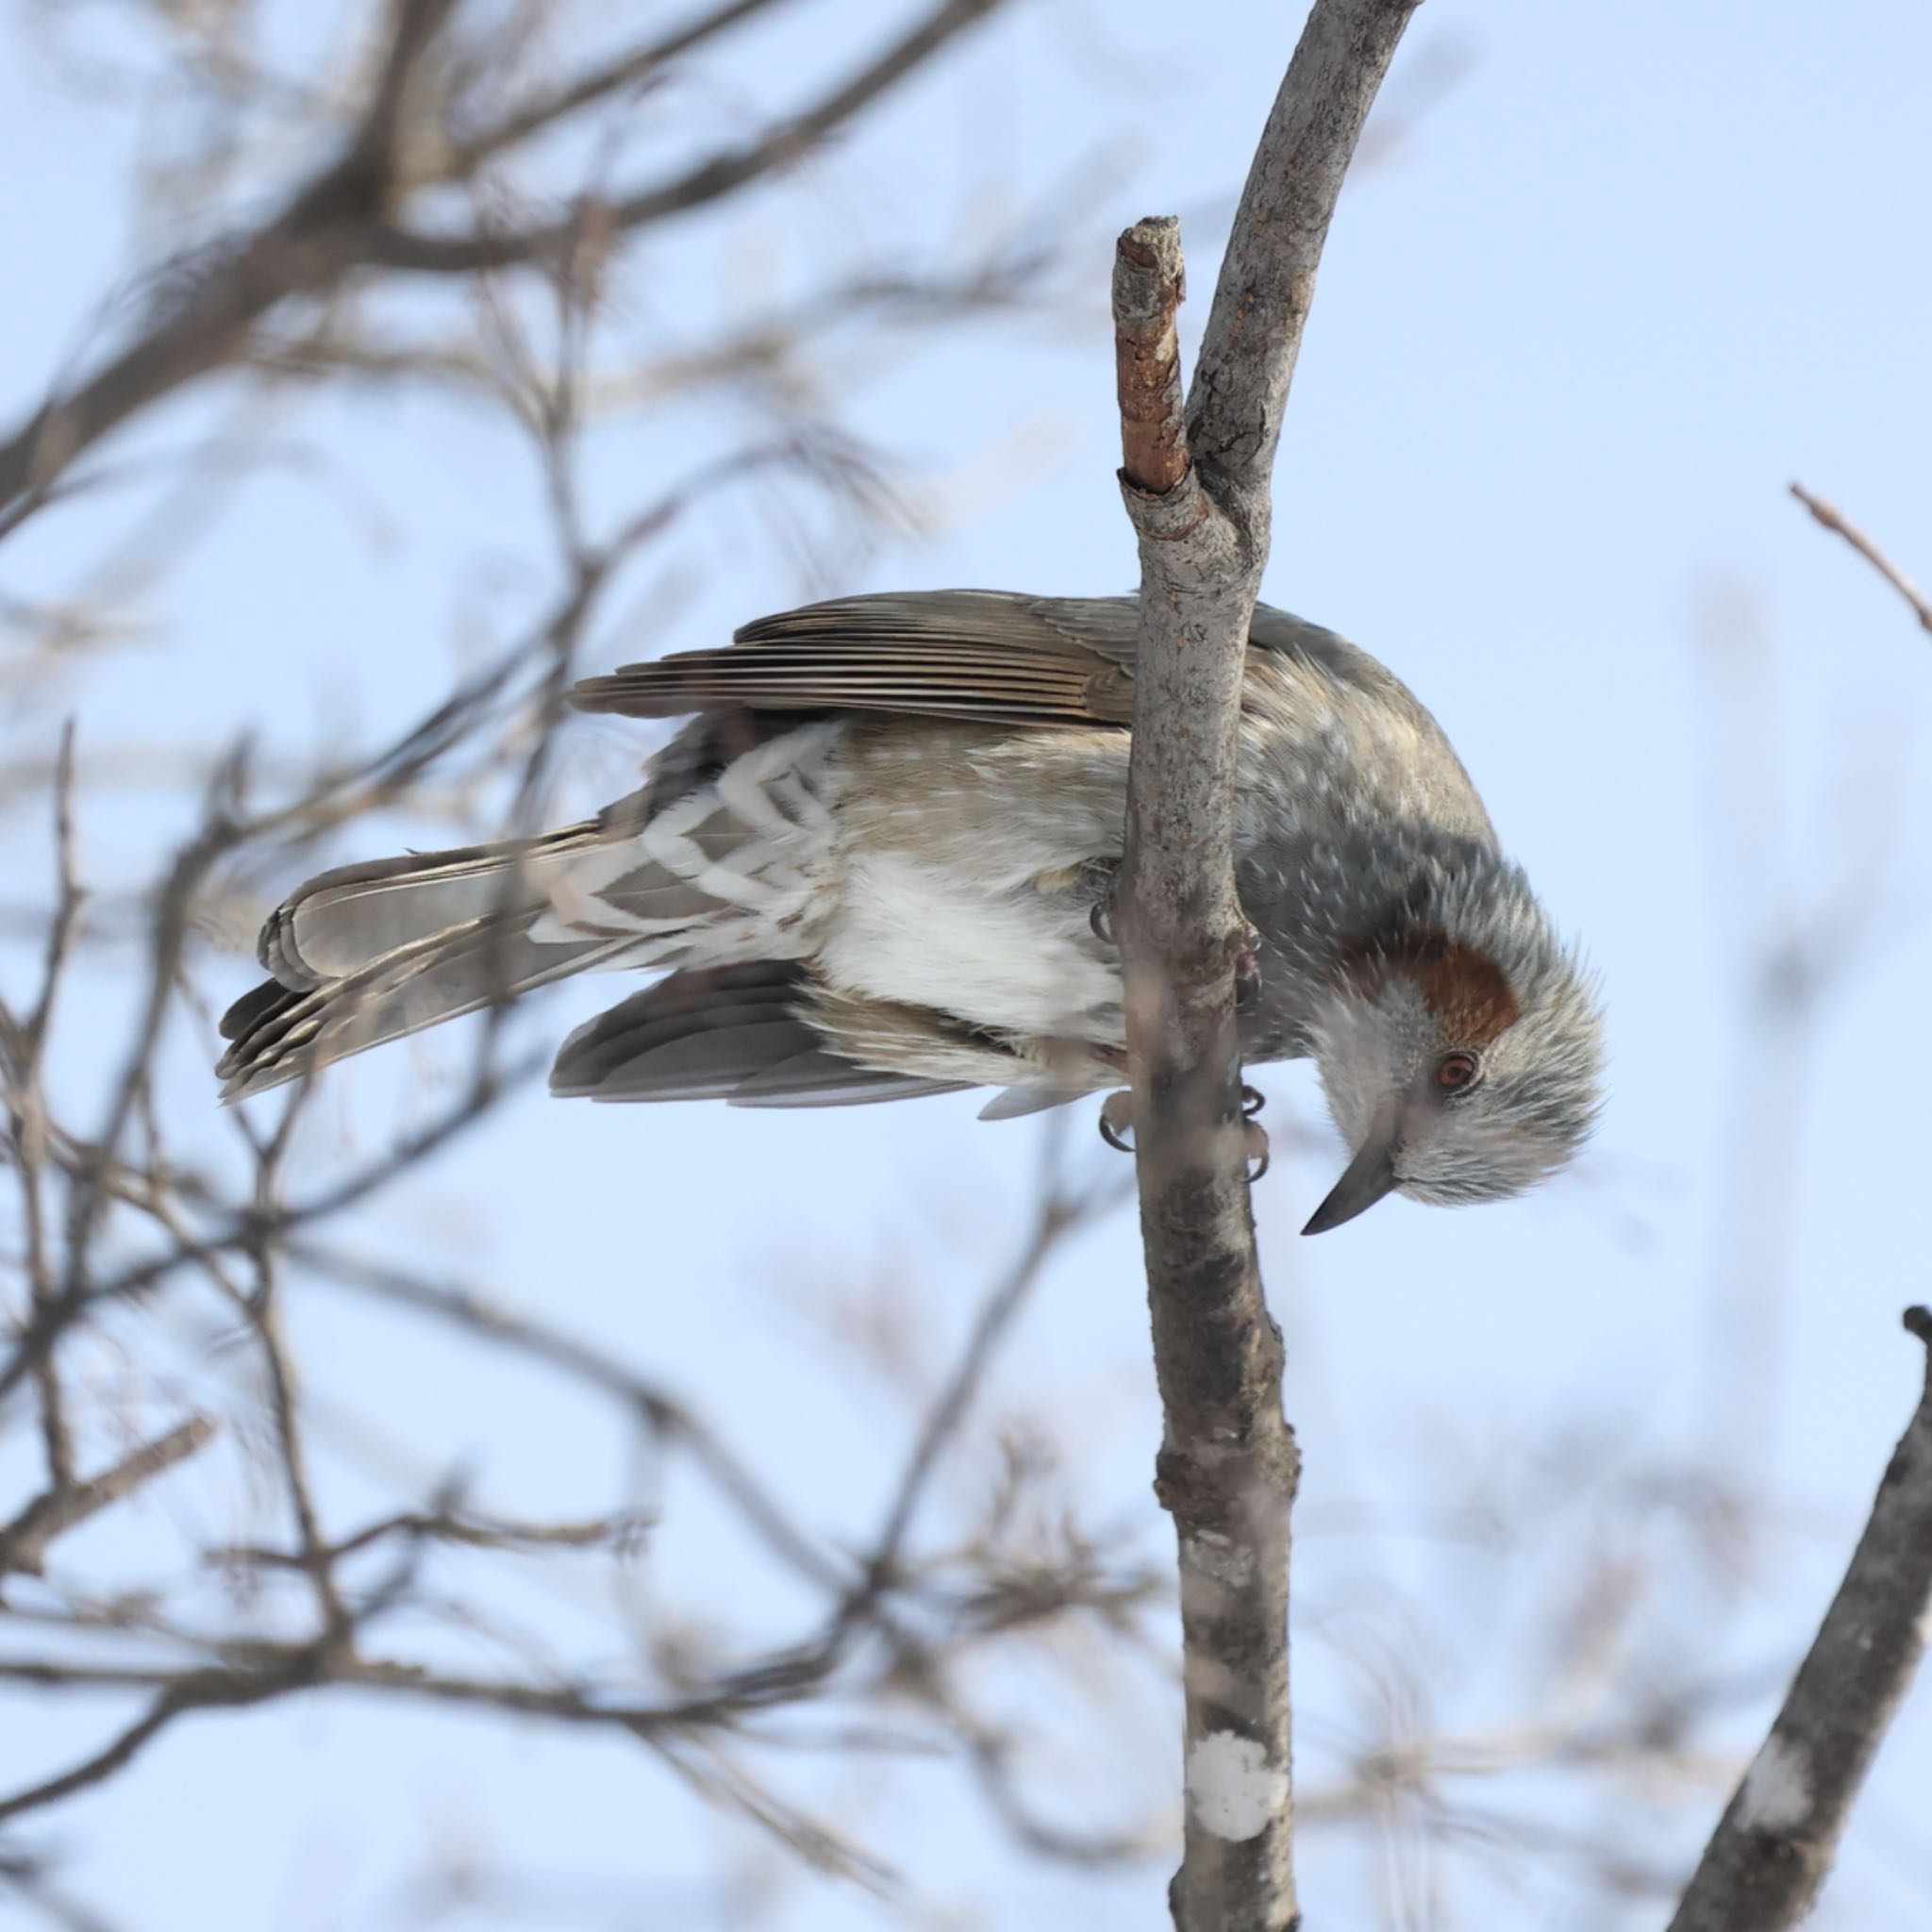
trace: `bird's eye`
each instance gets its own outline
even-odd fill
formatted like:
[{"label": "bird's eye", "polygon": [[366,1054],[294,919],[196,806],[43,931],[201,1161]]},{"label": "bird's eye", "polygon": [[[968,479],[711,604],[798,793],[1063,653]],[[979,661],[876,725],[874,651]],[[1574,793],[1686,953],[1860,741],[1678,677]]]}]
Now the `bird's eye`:
[{"label": "bird's eye", "polygon": [[1480,1066],[1474,1056],[1465,1053],[1452,1053],[1442,1058],[1435,1071],[1438,1086],[1447,1092],[1457,1092],[1468,1089],[1476,1081]]}]

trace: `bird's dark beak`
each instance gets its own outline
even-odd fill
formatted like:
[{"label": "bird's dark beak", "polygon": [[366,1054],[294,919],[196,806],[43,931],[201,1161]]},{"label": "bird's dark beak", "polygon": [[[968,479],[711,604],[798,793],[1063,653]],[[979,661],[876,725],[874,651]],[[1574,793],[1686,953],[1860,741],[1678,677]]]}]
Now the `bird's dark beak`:
[{"label": "bird's dark beak", "polygon": [[1393,1160],[1398,1141],[1398,1114],[1392,1106],[1378,1114],[1369,1135],[1341,1177],[1302,1230],[1304,1235],[1315,1235],[1332,1230],[1366,1211],[1391,1191],[1398,1183]]}]

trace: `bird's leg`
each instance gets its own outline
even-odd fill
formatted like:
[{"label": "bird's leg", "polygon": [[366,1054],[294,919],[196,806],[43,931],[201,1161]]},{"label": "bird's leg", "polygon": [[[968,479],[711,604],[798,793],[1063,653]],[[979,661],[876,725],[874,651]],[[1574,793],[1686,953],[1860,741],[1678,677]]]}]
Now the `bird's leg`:
[{"label": "bird's leg", "polygon": [[1085,861],[1076,869],[1076,884],[1090,904],[1090,924],[1094,936],[1104,944],[1110,946],[1117,944],[1112,921],[1113,901],[1122,859],[1117,857],[1095,857]]}]

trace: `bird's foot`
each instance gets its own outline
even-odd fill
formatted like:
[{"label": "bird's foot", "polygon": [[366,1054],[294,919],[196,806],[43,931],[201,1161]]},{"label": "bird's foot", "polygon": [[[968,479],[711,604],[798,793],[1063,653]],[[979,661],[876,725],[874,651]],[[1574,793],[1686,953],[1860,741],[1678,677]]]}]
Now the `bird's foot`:
[{"label": "bird's foot", "polygon": [[[1270,1165],[1270,1138],[1255,1118],[1265,1099],[1257,1090],[1244,1085],[1241,1091],[1244,1159],[1249,1163],[1247,1178],[1251,1185],[1262,1178]],[[1136,1125],[1135,1097],[1131,1090],[1120,1090],[1106,1096],[1097,1120],[1101,1139],[1119,1152],[1133,1153],[1132,1135]]]},{"label": "bird's foot", "polygon": [[1260,935],[1253,925],[1244,924],[1238,941],[1234,963],[1235,1003],[1238,1010],[1248,1010],[1257,1004],[1261,991]]},{"label": "bird's foot", "polygon": [[1098,1122],[1100,1135],[1107,1144],[1120,1152],[1130,1153],[1134,1151],[1131,1137],[1135,1124],[1135,1104],[1132,1090],[1121,1090],[1108,1095],[1101,1107]]},{"label": "bird's foot", "polygon": [[1112,917],[1115,890],[1122,860],[1118,858],[1094,858],[1083,862],[1076,873],[1079,891],[1090,900],[1090,925],[1095,937],[1106,946],[1117,945]]}]

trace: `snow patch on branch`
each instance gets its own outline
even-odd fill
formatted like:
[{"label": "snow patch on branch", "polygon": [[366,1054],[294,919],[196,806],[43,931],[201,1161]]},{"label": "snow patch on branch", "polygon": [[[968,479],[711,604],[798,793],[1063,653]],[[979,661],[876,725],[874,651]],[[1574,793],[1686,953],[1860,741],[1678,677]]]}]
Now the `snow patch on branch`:
[{"label": "snow patch on branch", "polygon": [[1195,1571],[1230,1589],[1244,1590],[1252,1583],[1256,1559],[1254,1548],[1237,1546],[1233,1539],[1223,1533],[1204,1529],[1182,1541],[1181,1553],[1183,1562]]},{"label": "snow patch on branch", "polygon": [[1259,1836],[1286,1808],[1290,1784],[1285,1771],[1269,1765],[1261,1742],[1228,1731],[1216,1731],[1198,1740],[1189,1752],[1185,1772],[1186,1799],[1193,1817],[1212,1835],[1232,1841],[1245,1841]]},{"label": "snow patch on branch", "polygon": [[1749,1768],[1742,1785],[1738,1823],[1742,1828],[1773,1833],[1788,1833],[1802,1824],[1810,1817],[1813,1799],[1809,1768],[1803,1753],[1775,1736],[1768,1739]]}]

